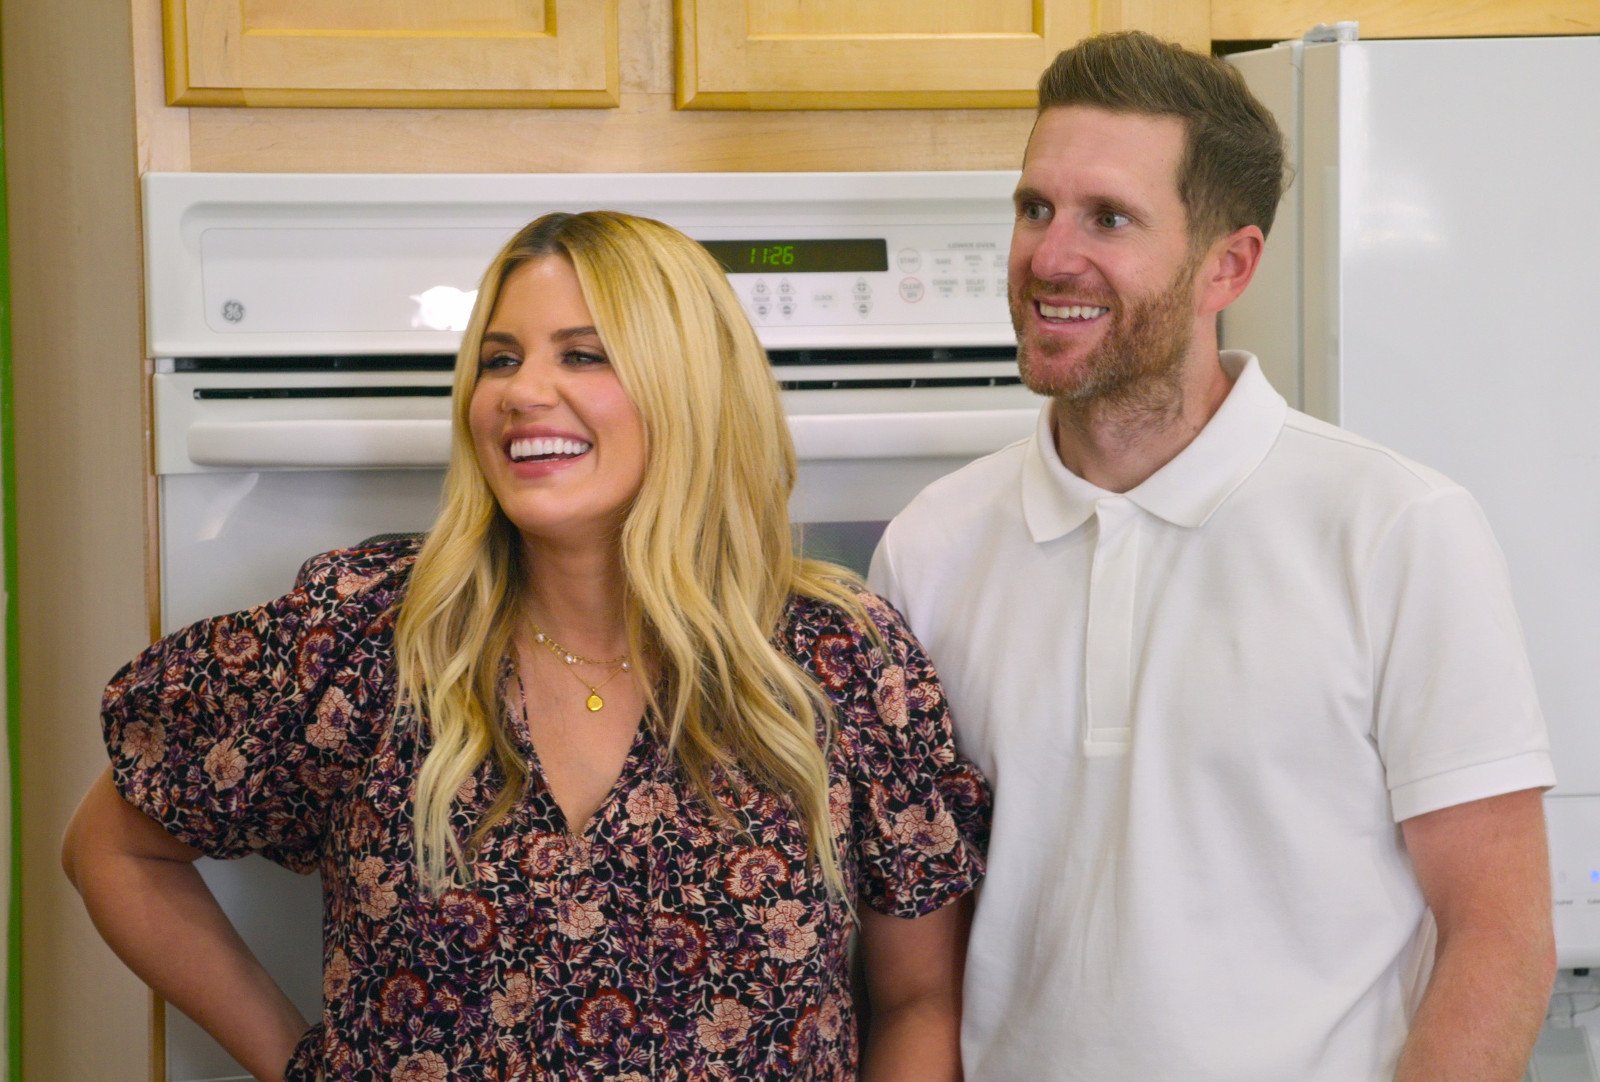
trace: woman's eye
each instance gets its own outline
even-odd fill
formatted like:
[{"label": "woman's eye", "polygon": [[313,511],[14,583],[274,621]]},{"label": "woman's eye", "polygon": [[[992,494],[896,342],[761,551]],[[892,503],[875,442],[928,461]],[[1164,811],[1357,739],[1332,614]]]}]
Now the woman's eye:
[{"label": "woman's eye", "polygon": [[578,350],[573,350],[563,354],[563,359],[570,365],[582,367],[608,364],[608,359],[604,355],[588,351]]},{"label": "woman's eye", "polygon": [[505,352],[497,352],[483,357],[480,361],[480,371],[486,371],[513,367],[520,362],[520,358],[513,354]]}]

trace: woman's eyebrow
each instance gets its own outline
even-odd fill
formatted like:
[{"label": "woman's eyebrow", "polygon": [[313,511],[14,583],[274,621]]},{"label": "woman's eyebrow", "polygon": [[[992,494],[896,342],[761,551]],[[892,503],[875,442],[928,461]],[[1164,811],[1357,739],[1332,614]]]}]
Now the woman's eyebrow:
[{"label": "woman's eyebrow", "polygon": [[592,326],[579,326],[581,327],[564,328],[557,331],[552,335],[552,339],[558,341],[568,341],[572,339],[586,337],[598,337],[597,329]]}]

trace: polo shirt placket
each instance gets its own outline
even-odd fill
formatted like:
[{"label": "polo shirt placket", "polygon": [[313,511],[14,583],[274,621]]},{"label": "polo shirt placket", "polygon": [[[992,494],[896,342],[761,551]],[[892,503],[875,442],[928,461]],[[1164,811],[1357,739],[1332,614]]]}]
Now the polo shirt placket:
[{"label": "polo shirt placket", "polygon": [[1085,692],[1083,747],[1085,756],[1102,757],[1125,755],[1132,735],[1132,683],[1135,595],[1138,578],[1140,511],[1126,496],[1107,496],[1096,501],[1094,515],[1098,531],[1091,565],[1084,660]]}]

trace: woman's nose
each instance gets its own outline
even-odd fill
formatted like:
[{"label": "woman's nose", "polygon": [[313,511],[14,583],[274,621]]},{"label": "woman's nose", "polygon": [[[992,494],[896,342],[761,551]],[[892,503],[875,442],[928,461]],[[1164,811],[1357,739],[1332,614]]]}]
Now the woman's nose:
[{"label": "woman's nose", "polygon": [[518,370],[503,386],[501,405],[504,412],[513,413],[546,408],[555,403],[559,396],[557,375],[550,366],[533,359],[523,360]]}]

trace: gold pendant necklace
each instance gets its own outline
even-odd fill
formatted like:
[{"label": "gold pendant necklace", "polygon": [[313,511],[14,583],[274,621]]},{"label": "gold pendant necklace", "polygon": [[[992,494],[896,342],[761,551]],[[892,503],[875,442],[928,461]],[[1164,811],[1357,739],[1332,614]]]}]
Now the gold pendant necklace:
[{"label": "gold pendant necklace", "polygon": [[[588,658],[570,651],[563,647],[530,620],[529,624],[536,642],[545,646],[562,661],[567,671],[581,684],[588,689],[589,694],[585,701],[586,708],[591,712],[599,712],[606,703],[598,691],[621,673],[631,671],[631,663],[626,654],[605,661]],[[579,664],[610,667],[618,666],[598,684],[592,684],[582,678],[574,667]]]}]

